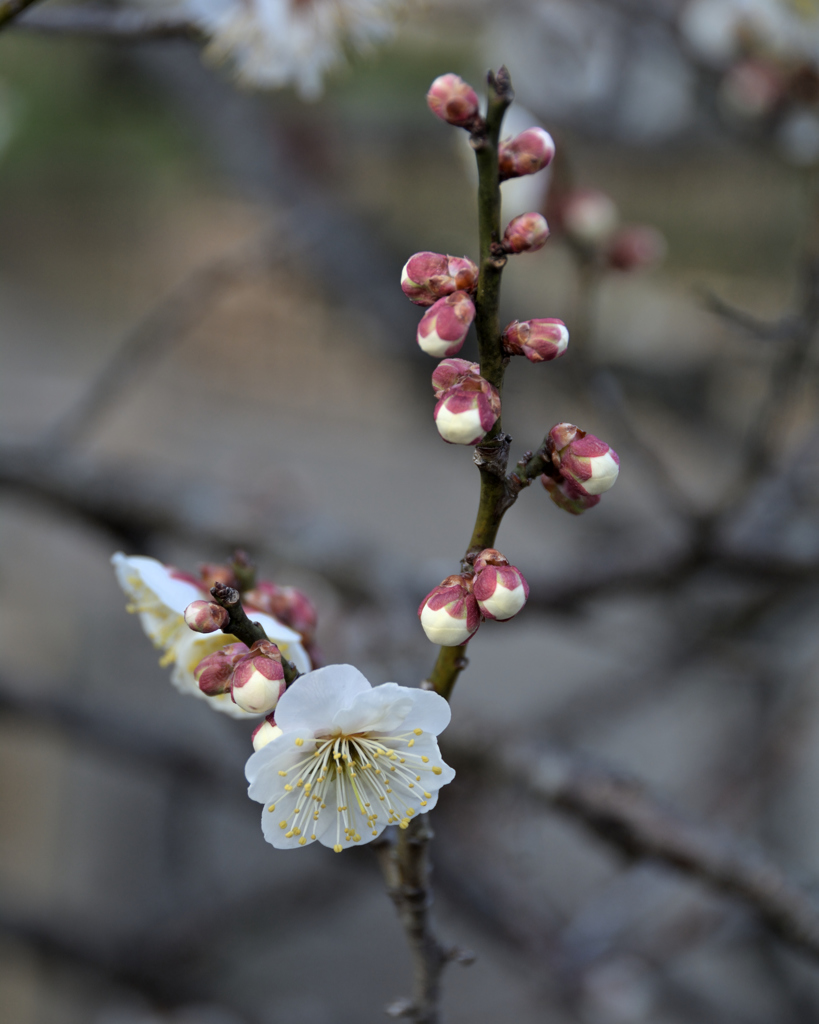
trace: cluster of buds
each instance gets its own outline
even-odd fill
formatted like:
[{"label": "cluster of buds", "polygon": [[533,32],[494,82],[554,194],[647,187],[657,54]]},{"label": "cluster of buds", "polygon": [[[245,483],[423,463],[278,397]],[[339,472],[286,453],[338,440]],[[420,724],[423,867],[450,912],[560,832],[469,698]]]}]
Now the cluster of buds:
[{"label": "cluster of buds", "polygon": [[505,352],[509,355],[523,355],[532,362],[550,361],[562,355],[566,351],[569,340],[569,332],[562,320],[550,318],[540,318],[522,322],[514,321],[506,327],[502,339]]},{"label": "cluster of buds", "polygon": [[472,294],[477,286],[478,268],[473,262],[465,257],[461,258],[430,252],[421,252],[413,255],[403,267],[400,286],[409,299],[417,305],[424,306],[432,306],[440,299],[459,291]]},{"label": "cluster of buds", "polygon": [[544,474],[541,479],[552,500],[561,508],[573,514],[578,515],[599,503],[601,495],[613,486],[619,474],[619,456],[607,443],[569,423],[561,423],[550,429],[548,447],[554,475]]},{"label": "cluster of buds", "polygon": [[494,386],[480,376],[480,365],[461,359],[444,359],[432,374],[432,384],[437,402],[434,411],[435,424],[441,437],[450,444],[478,445],[495,424],[500,414],[500,397]]},{"label": "cluster of buds", "polygon": [[273,711],[286,687],[281,653],[276,645],[268,641],[258,640],[249,648],[243,643],[230,644],[205,657],[194,669],[194,676],[202,692],[211,697],[229,692],[234,703],[243,710],[252,714],[267,714]]},{"label": "cluster of buds", "polygon": [[505,621],[515,616],[525,604],[529,593],[528,585],[520,570],[513,566],[496,549],[485,549],[474,559],[473,572],[449,576],[430,592],[421,603],[418,613],[424,633],[431,642],[441,646],[461,646],[471,638],[485,618]]}]

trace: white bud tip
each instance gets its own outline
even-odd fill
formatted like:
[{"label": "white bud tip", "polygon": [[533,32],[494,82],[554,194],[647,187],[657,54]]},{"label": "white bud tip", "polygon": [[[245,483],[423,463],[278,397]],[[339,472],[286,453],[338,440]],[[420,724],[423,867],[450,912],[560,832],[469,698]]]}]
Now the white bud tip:
[{"label": "white bud tip", "polygon": [[604,493],[614,485],[619,475],[619,465],[610,452],[591,459],[591,477],[581,483],[586,493],[594,496]]},{"label": "white bud tip", "polygon": [[468,629],[465,618],[461,619],[454,618],[444,609],[434,610],[425,605],[420,616],[420,622],[428,639],[434,644],[441,646],[458,646],[466,642],[471,635]]},{"label": "white bud tip", "polygon": [[274,726],[266,721],[254,731],[252,740],[254,751],[258,751],[262,749],[279,736],[282,736],[282,731],[278,726]]},{"label": "white bud tip", "polygon": [[486,432],[483,428],[479,411],[475,408],[456,413],[450,412],[443,404],[436,415],[436,426],[441,437],[450,443],[457,444],[473,445],[479,442],[484,436]]},{"label": "white bud tip", "polygon": [[268,714],[274,710],[278,702],[281,692],[281,681],[269,679],[256,669],[250,675],[246,683],[242,686],[234,686],[231,691],[234,702],[243,710],[252,714]]},{"label": "white bud tip", "polygon": [[524,606],[527,599],[524,587],[520,583],[512,589],[508,589],[500,584],[497,585],[494,592],[490,598],[478,602],[482,611],[499,621],[505,621],[515,616]]}]

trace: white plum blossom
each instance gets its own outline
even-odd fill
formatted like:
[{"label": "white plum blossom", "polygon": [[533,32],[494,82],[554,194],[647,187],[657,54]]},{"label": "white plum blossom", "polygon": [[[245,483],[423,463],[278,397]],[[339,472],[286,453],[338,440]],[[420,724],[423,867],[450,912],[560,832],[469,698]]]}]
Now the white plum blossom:
[{"label": "white plum blossom", "polygon": [[276,727],[282,731],[249,757],[246,768],[250,797],[263,804],[262,827],[265,839],[280,850],[304,846],[316,840],[337,851],[374,840],[391,823],[405,829],[413,817],[430,811],[435,806],[440,788],[453,779],[455,771],[442,761],[436,737],[450,722],[449,704],[434,692],[387,683],[375,687],[352,665],[330,665],[299,677],[280,699],[275,712]]},{"label": "white plum blossom", "polygon": [[[155,646],[165,651],[159,664],[172,667],[171,680],[178,691],[204,699],[214,708],[236,718],[258,717],[246,712],[231,699],[230,693],[208,696],[199,687],[193,674],[195,668],[206,656],[237,640],[232,635],[219,632],[204,634],[192,631],[185,622],[184,611],[191,603],[209,595],[194,579],[172,569],[153,558],[142,556],[126,556],[120,552],[111,558],[119,584],[130,600],[128,610],[139,614],[142,627]],[[249,616],[261,624],[268,636],[300,671],[308,672],[311,666],[299,634],[285,626],[273,617],[246,605]]]}]

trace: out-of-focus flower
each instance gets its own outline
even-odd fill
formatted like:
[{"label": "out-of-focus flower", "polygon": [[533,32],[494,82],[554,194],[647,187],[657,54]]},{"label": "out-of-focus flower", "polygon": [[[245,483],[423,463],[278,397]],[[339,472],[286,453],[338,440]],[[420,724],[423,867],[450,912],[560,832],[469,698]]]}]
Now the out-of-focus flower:
[{"label": "out-of-focus flower", "polygon": [[302,591],[290,586],[280,586],[270,581],[261,581],[243,595],[243,601],[251,606],[264,612],[298,632],[304,641],[312,642],[317,624],[317,610],[310,600]]},{"label": "out-of-focus flower", "polygon": [[550,134],[542,127],[532,127],[509,139],[501,141],[499,148],[499,163],[500,177],[502,181],[536,173],[548,166],[555,154],[555,144]]},{"label": "out-of-focus flower", "polygon": [[799,108],[788,114],[779,127],[776,141],[781,154],[790,163],[798,167],[811,167],[819,162],[819,112],[805,108]]},{"label": "out-of-focus flower", "polygon": [[427,103],[431,111],[439,118],[454,126],[469,127],[474,123],[479,113],[478,97],[473,88],[456,74],[449,73],[438,77],[433,82],[427,94]]},{"label": "out-of-focus flower", "polygon": [[725,64],[749,49],[755,49],[791,64],[797,58],[819,61],[819,8],[813,3],[800,0],[689,0],[682,12],[680,26],[687,41],[705,58],[717,64]]},{"label": "out-of-focus flower", "polygon": [[211,38],[204,56],[215,62],[229,61],[241,83],[252,87],[275,88],[293,85],[304,99],[315,99],[321,94],[323,77],[332,67],[344,62],[346,45],[361,51],[388,38],[393,32],[397,15],[406,4],[403,0],[184,0],[182,7]]},{"label": "out-of-focus flower", "polygon": [[619,220],[618,210],[612,199],[603,192],[593,189],[580,189],[569,193],[562,201],[559,212],[560,223],[567,236],[578,245],[596,247],[604,244],[610,240],[616,230]]},{"label": "out-of-focus flower", "polygon": [[630,271],[649,268],[662,262],[666,254],[667,246],[665,239],[659,231],[650,225],[628,225],[617,231],[606,251],[606,261],[613,270]]},{"label": "out-of-focus flower", "polygon": [[472,581],[468,576],[454,575],[446,578],[426,596],[419,607],[418,614],[426,636],[432,643],[444,646],[459,646],[467,642],[479,627],[481,619],[477,601],[472,592]]},{"label": "out-of-focus flower", "polygon": [[511,253],[535,252],[543,248],[549,237],[550,231],[546,220],[541,213],[529,212],[516,217],[508,224],[503,237],[503,244],[506,250]]},{"label": "out-of-focus flower", "polygon": [[722,106],[727,114],[744,119],[755,119],[764,117],[772,112],[785,93],[786,83],[784,77],[774,65],[760,60],[750,59],[733,64],[720,84],[719,97]]},{"label": "out-of-focus flower", "polygon": [[458,291],[439,300],[429,308],[420,321],[417,331],[417,342],[423,351],[438,358],[455,355],[462,347],[470,326],[475,316],[475,307],[469,296],[463,291]]},{"label": "out-of-focus flower", "polygon": [[496,549],[484,549],[474,561],[475,576],[473,582],[473,592],[483,617],[505,622],[515,616],[524,606],[528,598],[529,590],[528,584],[520,570],[510,565],[507,559]]},{"label": "out-of-focus flower", "polygon": [[401,287],[407,297],[417,305],[431,306],[441,298],[460,290],[471,293],[477,285],[478,269],[476,265],[466,258],[459,258],[431,252],[421,252],[413,255],[402,268]]},{"label": "out-of-focus flower", "polygon": [[436,737],[450,722],[448,702],[433,692],[386,683],[374,688],[352,665],[331,665],[299,677],[281,698],[276,711],[276,727],[282,731],[251,756],[246,766],[250,797],[263,804],[262,827],[265,839],[278,849],[294,848],[318,841],[338,852],[353,845],[371,842],[391,823],[406,829],[411,819],[434,808],[440,788],[453,779],[455,772],[443,762]]},{"label": "out-of-focus flower", "polygon": [[607,443],[569,423],[561,423],[552,428],[549,434],[550,441],[553,446],[552,461],[566,481],[587,496],[597,496],[612,488],[619,474],[619,456]]},{"label": "out-of-focus flower", "polygon": [[533,362],[549,361],[560,356],[566,351],[569,340],[569,331],[560,319],[541,318],[522,322],[516,321],[508,325],[503,335],[504,350],[511,355],[523,355]]},{"label": "out-of-focus flower", "polygon": [[[152,558],[116,553],[112,559],[118,582],[129,598],[129,610],[138,613],[144,630],[155,646],[165,651],[160,664],[173,666],[171,677],[173,683],[181,692],[194,695],[206,700],[215,708],[234,717],[246,717],[246,713],[224,692],[210,697],[202,690],[194,677],[194,670],[207,656],[228,645],[236,643],[236,637],[222,633],[203,634],[194,632],[185,624],[184,611],[193,602],[210,596],[203,585],[194,577],[167,566]],[[253,620],[259,622],[269,637],[301,672],[309,672],[311,665],[298,633],[284,625],[272,616],[254,608],[249,602],[245,602],[246,611]]]}]

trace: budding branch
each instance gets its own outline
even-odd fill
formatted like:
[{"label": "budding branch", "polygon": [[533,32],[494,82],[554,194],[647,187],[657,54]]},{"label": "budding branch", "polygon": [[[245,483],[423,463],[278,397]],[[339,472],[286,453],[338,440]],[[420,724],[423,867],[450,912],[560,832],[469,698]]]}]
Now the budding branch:
[{"label": "budding branch", "polygon": [[[222,583],[217,582],[210,592],[214,601],[228,612],[229,620],[222,632],[235,637],[249,648],[256,642],[261,640],[270,642],[268,636],[259,622],[254,622],[249,619],[242,605],[239,591]],[[282,664],[285,682],[288,687],[301,675],[296,666],[282,655]]]}]

